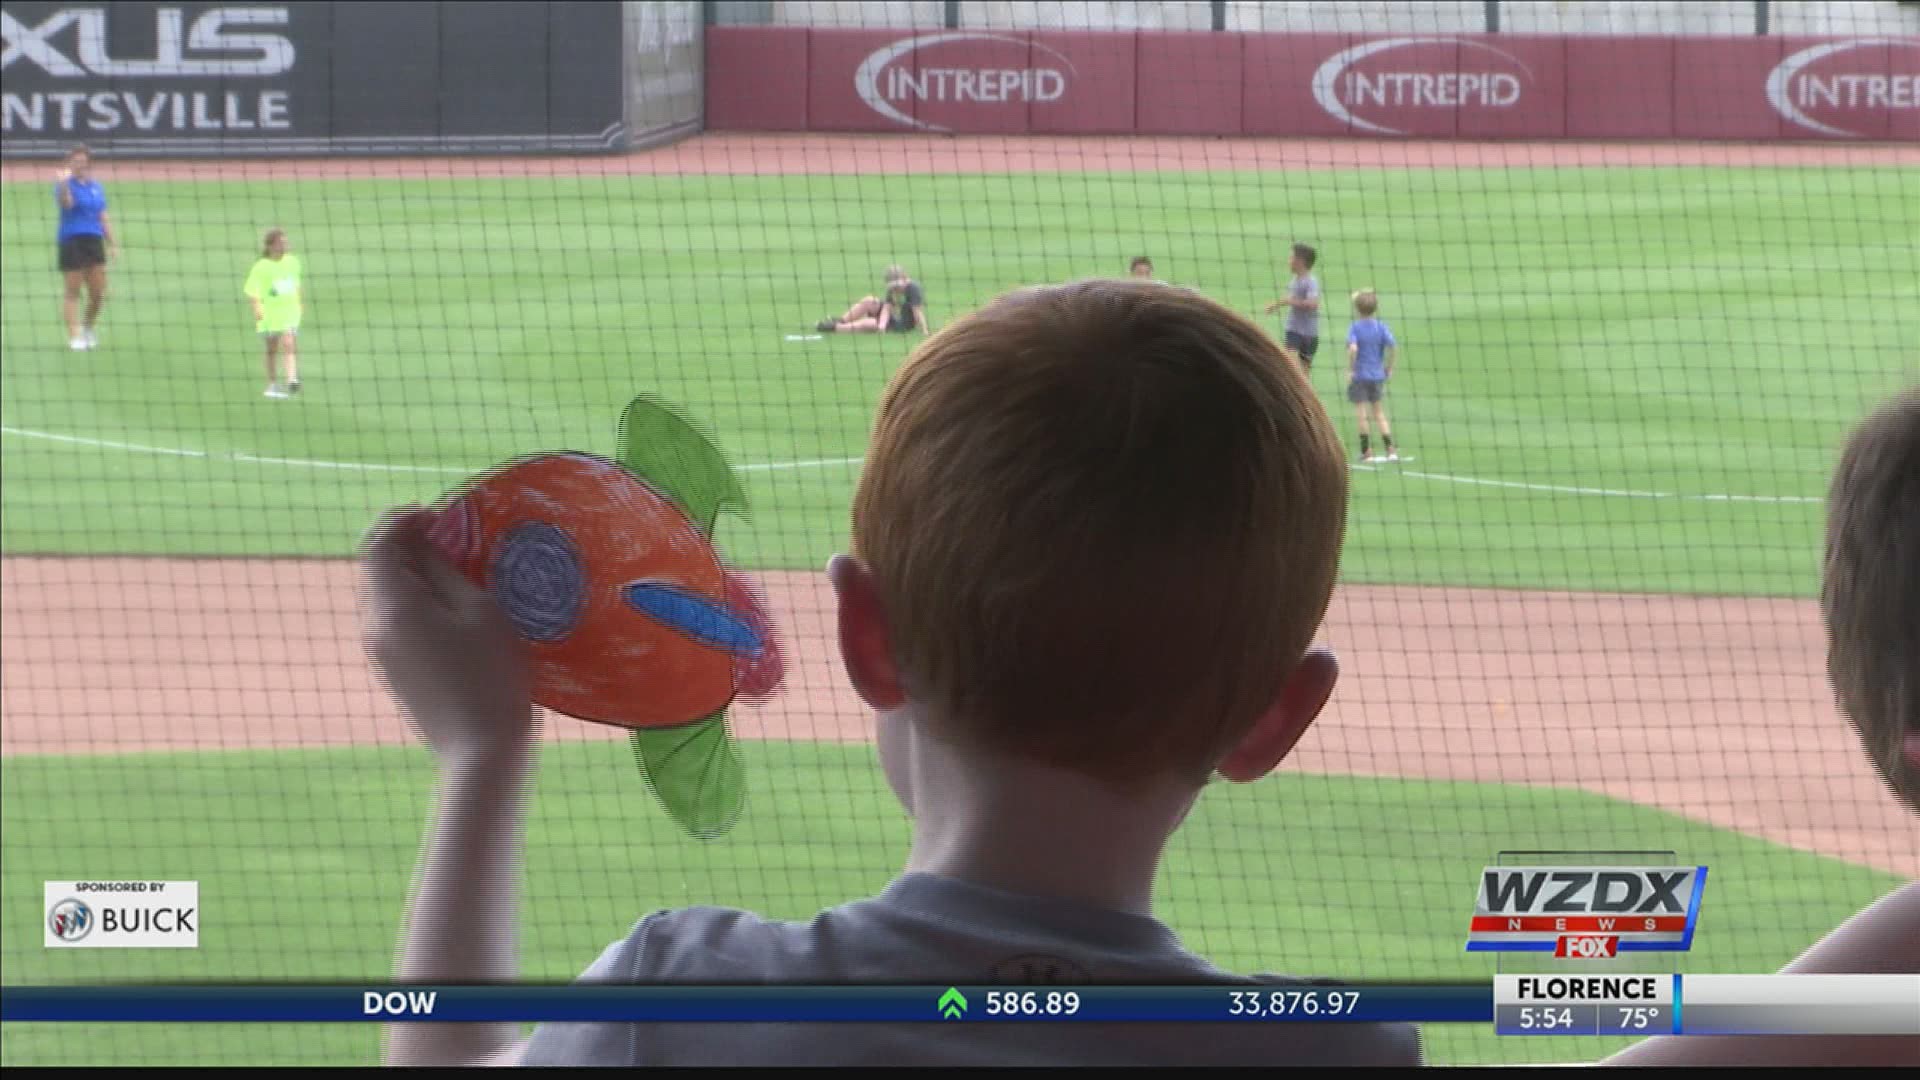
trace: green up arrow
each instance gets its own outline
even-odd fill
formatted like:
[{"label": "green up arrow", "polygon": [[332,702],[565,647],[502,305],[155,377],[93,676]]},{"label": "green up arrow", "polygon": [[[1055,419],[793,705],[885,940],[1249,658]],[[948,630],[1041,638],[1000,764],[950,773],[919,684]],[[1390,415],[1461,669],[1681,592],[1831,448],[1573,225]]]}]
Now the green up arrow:
[{"label": "green up arrow", "polygon": [[967,999],[956,987],[949,987],[939,999],[937,1004],[940,1012],[945,1019],[952,1020],[963,1017],[968,1007]]}]

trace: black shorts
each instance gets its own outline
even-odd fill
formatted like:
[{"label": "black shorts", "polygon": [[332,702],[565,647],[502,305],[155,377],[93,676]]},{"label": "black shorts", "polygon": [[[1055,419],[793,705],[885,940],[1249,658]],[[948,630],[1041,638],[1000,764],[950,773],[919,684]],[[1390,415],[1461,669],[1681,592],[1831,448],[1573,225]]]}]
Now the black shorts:
[{"label": "black shorts", "polygon": [[1317,350],[1319,341],[1318,337],[1310,337],[1289,331],[1285,335],[1284,341],[1286,347],[1300,357],[1303,365],[1310,367]]},{"label": "black shorts", "polygon": [[1378,403],[1383,399],[1384,381],[1365,380],[1355,378],[1350,383],[1347,395],[1350,402],[1357,405]]},{"label": "black shorts", "polygon": [[58,265],[61,272],[78,272],[107,263],[104,238],[98,235],[76,235],[58,243]]}]

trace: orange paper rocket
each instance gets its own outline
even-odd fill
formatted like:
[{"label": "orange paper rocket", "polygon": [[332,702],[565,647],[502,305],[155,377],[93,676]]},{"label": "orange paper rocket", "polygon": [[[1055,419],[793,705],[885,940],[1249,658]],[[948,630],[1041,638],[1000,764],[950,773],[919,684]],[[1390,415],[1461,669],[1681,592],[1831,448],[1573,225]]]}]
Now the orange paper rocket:
[{"label": "orange paper rocket", "polygon": [[534,701],[576,718],[638,729],[664,728],[693,723],[724,709],[743,688],[756,697],[771,692],[784,672],[756,598],[724,568],[707,534],[674,502],[615,461],[583,453],[551,453],[520,459],[476,479],[444,503],[432,531],[435,542],[471,581],[490,591],[533,651]]}]

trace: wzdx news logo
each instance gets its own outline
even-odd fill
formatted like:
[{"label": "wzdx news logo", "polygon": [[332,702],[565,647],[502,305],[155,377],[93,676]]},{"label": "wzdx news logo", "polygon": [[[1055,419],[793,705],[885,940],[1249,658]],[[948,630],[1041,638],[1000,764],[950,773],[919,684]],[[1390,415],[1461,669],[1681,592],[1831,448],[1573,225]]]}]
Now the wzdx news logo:
[{"label": "wzdx news logo", "polygon": [[1549,953],[1563,959],[1610,959],[1624,952],[1686,951],[1690,948],[1701,904],[1707,867],[1515,867],[1488,867],[1483,869],[1466,949],[1472,952]]}]

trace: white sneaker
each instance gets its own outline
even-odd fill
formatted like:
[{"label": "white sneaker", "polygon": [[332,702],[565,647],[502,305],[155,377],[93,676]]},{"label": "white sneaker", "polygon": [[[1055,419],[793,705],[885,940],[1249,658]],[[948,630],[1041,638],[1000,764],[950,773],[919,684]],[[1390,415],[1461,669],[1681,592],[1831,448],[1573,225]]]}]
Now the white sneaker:
[{"label": "white sneaker", "polygon": [[277,399],[287,399],[290,395],[280,386],[276,384],[269,387],[264,391],[263,396],[268,398]]},{"label": "white sneaker", "polygon": [[96,349],[98,345],[97,338],[93,331],[89,330],[83,333],[84,348],[90,351]]},{"label": "white sneaker", "polygon": [[70,339],[69,346],[71,351],[84,351],[88,348],[87,339],[83,336],[76,336]]},{"label": "white sneaker", "polygon": [[1369,454],[1364,456],[1361,460],[1363,464],[1372,464],[1377,463],[1380,459],[1375,455]]},{"label": "white sneaker", "polygon": [[1386,461],[1391,462],[1397,462],[1401,459],[1396,451],[1390,451],[1386,457]]}]

